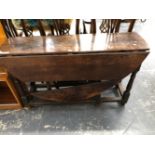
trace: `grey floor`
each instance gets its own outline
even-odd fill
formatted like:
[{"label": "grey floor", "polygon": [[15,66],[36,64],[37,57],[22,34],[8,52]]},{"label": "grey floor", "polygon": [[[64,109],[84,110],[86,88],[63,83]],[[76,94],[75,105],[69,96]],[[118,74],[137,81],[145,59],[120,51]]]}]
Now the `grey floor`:
[{"label": "grey floor", "polygon": [[[135,30],[143,36],[149,43],[151,48],[151,52],[143,64],[140,71],[137,75],[129,100],[126,106],[124,107],[119,106],[117,103],[103,103],[99,105],[96,105],[95,102],[85,104],[83,103],[69,105],[65,104],[50,104],[44,101],[39,100],[35,99],[31,102],[39,104],[46,103],[45,105],[41,105],[31,109],[25,108],[21,110],[0,110],[0,134],[106,134],[111,135],[118,134],[120,135],[125,134],[155,134],[155,62],[155,55],[153,50],[155,47],[153,44],[153,35],[155,32],[154,28],[155,26],[155,20],[148,20],[144,23],[137,22]],[[128,78],[128,77],[124,81],[125,84]],[[108,94],[111,92],[104,92]]]}]

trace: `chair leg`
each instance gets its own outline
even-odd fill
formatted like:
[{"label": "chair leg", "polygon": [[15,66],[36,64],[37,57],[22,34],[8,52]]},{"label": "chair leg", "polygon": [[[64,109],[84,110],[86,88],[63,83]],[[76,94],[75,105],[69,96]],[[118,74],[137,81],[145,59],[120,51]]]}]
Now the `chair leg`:
[{"label": "chair leg", "polygon": [[120,102],[121,105],[125,105],[127,102],[129,98],[131,89],[132,89],[133,83],[137,73],[139,71],[140,67],[138,68],[136,69],[138,70],[136,70],[132,73],[128,83],[126,89],[123,94],[122,98]]}]

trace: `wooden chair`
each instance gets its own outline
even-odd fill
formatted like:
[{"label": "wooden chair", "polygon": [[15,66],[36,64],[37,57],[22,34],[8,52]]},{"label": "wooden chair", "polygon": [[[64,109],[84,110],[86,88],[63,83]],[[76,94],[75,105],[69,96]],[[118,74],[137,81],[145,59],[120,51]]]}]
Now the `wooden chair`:
[{"label": "wooden chair", "polygon": [[128,19],[124,20],[120,19],[103,19],[101,25],[100,24],[100,29],[101,33],[116,33],[120,32],[121,25],[124,23],[128,24],[127,27],[128,27],[126,32],[132,32],[132,31],[134,27],[134,25],[136,21],[136,19]]},{"label": "wooden chair", "polygon": [[131,32],[132,32],[135,24],[136,23],[136,19],[124,19],[123,21],[122,19],[120,23],[125,23],[130,24],[128,26],[128,30],[126,31]]},{"label": "wooden chair", "polygon": [[[90,33],[96,33],[96,20],[94,19],[92,19],[89,21],[82,20],[82,26],[83,24],[82,33],[81,30],[80,25],[81,19],[76,19],[76,34],[81,34],[81,33],[85,34]],[[86,30],[86,25],[89,25],[90,27],[90,31],[88,32],[87,28]]]},{"label": "wooden chair", "polygon": [[[34,19],[34,21],[33,25],[31,25],[31,21],[24,19],[17,20],[18,23],[19,21],[20,28],[15,26],[16,20],[14,22],[10,19],[2,19],[1,21],[4,28],[6,34],[8,38],[11,37],[23,36],[28,37],[33,36],[33,32],[35,31],[39,31],[40,35],[41,36],[45,36],[47,35],[46,28],[47,30],[47,26],[50,31],[50,35],[62,35],[69,34],[70,26],[64,19],[55,19],[51,20],[51,24],[48,20]],[[20,30],[22,33],[17,32]],[[44,23],[46,22],[46,26],[43,25],[45,25]]]},{"label": "wooden chair", "polygon": [[101,33],[114,33],[119,32],[120,24],[121,24],[121,20],[119,19],[110,19],[112,20],[108,19],[103,19],[101,25],[100,24],[100,29]]},{"label": "wooden chair", "polygon": [[[134,27],[134,25],[136,21],[136,19],[128,19],[124,20],[120,19],[103,19],[100,26],[99,27],[101,33],[115,33],[119,32],[121,25],[121,24],[125,23],[129,25],[128,26],[127,32],[132,32],[132,31]],[[96,33],[98,29],[96,22],[96,19],[92,19],[89,21],[84,20],[80,19],[76,19],[76,34],[84,33],[82,34],[91,33]],[[87,24],[90,28],[89,32],[86,27],[87,27]],[[81,29],[80,25],[84,25],[83,26]],[[82,24],[80,24],[81,22],[82,20]]]}]

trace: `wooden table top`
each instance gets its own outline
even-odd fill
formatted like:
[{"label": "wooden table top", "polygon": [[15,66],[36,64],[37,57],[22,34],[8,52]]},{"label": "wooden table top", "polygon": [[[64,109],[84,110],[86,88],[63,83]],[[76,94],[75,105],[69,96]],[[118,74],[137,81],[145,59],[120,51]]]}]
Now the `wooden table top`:
[{"label": "wooden table top", "polygon": [[0,43],[0,56],[13,55],[23,55],[44,54],[65,54],[78,53],[83,54],[81,53],[112,52],[121,52],[144,51],[149,50],[149,48],[147,44],[143,38],[135,32],[130,32],[132,33],[125,33],[103,34],[86,34],[62,36],[51,36],[43,37],[39,36],[35,37],[19,37],[8,39],[2,40],[4,41]]}]

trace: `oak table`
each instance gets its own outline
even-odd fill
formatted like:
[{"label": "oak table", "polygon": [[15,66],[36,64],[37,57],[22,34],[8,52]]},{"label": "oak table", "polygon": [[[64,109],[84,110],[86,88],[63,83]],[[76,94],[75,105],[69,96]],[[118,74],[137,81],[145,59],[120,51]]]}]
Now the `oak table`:
[{"label": "oak table", "polygon": [[[109,98],[99,98],[103,101],[118,101],[123,105],[127,102],[134,79],[143,61],[149,53],[149,47],[143,38],[135,32],[130,33],[99,34],[91,34],[69,35],[65,36],[29,37],[30,38],[20,37],[12,38],[4,41],[0,46],[0,67],[5,68],[10,75],[15,79],[20,86],[20,92],[29,96],[35,96],[44,99],[54,101],[66,102],[86,100],[96,96],[100,96],[101,92],[111,87],[115,87],[120,95],[119,97]],[[36,83],[39,81],[49,83],[51,87],[43,92],[42,90],[30,91],[27,87],[25,90],[26,83]],[[129,75],[132,74],[125,90],[123,91],[120,85],[122,79]]]}]

